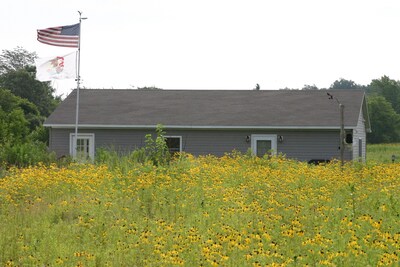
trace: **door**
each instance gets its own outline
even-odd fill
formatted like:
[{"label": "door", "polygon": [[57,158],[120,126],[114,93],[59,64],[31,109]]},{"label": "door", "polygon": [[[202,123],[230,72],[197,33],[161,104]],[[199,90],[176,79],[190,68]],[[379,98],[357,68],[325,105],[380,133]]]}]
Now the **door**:
[{"label": "door", "polygon": [[70,137],[70,153],[73,157],[73,158],[79,162],[83,162],[90,161],[94,159],[94,134],[78,134],[78,137],[75,145],[75,134],[71,134]]},{"label": "door", "polygon": [[252,135],[251,136],[251,148],[254,155],[258,157],[262,157],[266,154],[275,155],[277,151],[277,135],[268,135],[254,134]]}]

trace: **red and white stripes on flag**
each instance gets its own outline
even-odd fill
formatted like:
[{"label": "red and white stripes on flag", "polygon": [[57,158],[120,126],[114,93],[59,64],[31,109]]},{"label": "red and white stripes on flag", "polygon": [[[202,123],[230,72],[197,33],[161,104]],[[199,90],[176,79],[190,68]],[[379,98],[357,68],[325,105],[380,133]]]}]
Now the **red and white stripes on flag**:
[{"label": "red and white stripes on flag", "polygon": [[54,46],[76,48],[80,47],[79,46],[80,23],[66,26],[54,27],[37,30],[37,40],[42,43]]}]

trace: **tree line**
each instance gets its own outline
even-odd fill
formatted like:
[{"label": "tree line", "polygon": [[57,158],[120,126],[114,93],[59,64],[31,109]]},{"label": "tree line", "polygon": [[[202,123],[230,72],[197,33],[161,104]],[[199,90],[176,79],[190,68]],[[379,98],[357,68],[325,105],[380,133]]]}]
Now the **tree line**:
[{"label": "tree line", "polygon": [[[48,132],[43,126],[44,119],[49,116],[61,101],[60,97],[55,95],[55,90],[49,82],[41,82],[35,79],[36,69],[33,62],[37,56],[35,52],[30,52],[21,47],[10,50],[3,50],[0,55],[0,171],[8,165],[24,166],[41,162],[54,161],[54,156],[47,151],[48,141]],[[367,135],[367,143],[391,143],[400,141],[400,81],[396,81],[386,76],[380,78],[372,80],[369,85],[360,85],[351,80],[341,78],[333,82],[329,88],[319,88],[314,85],[304,85],[303,90],[338,89],[362,89],[366,91],[370,119],[373,131]],[[153,86],[137,89],[160,89]],[[280,90],[292,90],[289,88],[284,88]]]},{"label": "tree line", "polygon": [[10,50],[3,50],[0,56],[0,172],[9,165],[24,166],[31,165],[41,162],[49,162],[54,160],[54,156],[47,151],[48,141],[48,132],[43,126],[44,119],[49,116],[61,100],[59,97],[55,96],[55,90],[51,86],[49,82],[41,82],[35,79],[36,70],[34,64],[34,60],[37,56],[35,52],[30,52],[20,47]]}]

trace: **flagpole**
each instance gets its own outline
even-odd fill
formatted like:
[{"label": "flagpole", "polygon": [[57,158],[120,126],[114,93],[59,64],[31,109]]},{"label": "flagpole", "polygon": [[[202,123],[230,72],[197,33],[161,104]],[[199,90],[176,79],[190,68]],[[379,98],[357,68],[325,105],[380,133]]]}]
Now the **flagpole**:
[{"label": "flagpole", "polygon": [[78,10],[79,16],[79,37],[78,41],[77,66],[77,75],[76,82],[77,80],[76,97],[76,109],[75,128],[74,148],[74,157],[76,160],[78,149],[77,145],[78,145],[77,139],[78,141],[78,133],[79,113],[79,100],[80,92],[80,59],[81,39],[81,21],[87,18],[82,18],[82,12]]}]

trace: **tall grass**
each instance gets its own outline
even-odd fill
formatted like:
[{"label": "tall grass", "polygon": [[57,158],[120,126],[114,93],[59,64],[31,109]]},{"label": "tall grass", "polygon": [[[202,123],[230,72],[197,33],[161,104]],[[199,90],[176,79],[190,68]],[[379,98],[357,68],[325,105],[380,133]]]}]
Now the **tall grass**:
[{"label": "tall grass", "polygon": [[400,162],[400,143],[394,143],[390,144],[368,144],[367,147],[367,161],[372,162],[387,163],[391,163],[394,158],[395,163],[396,162]]},{"label": "tall grass", "polygon": [[56,157],[54,153],[49,153],[45,143],[32,141],[29,141],[25,143],[6,143],[0,146],[0,179],[7,174],[7,170],[12,166],[22,168],[39,164],[50,164],[56,162]]},{"label": "tall grass", "polygon": [[210,156],[195,158],[189,155],[184,155],[166,165],[155,166],[150,160],[143,163],[125,161],[123,168],[116,163],[111,169],[105,165],[71,165],[66,168],[40,166],[22,169],[11,169],[9,175],[0,180],[0,266],[225,266],[365,266],[394,265],[399,261],[400,239],[400,195],[399,164],[347,164],[343,169],[336,163],[318,166],[292,161],[281,157],[255,158],[235,154],[219,158]]}]

